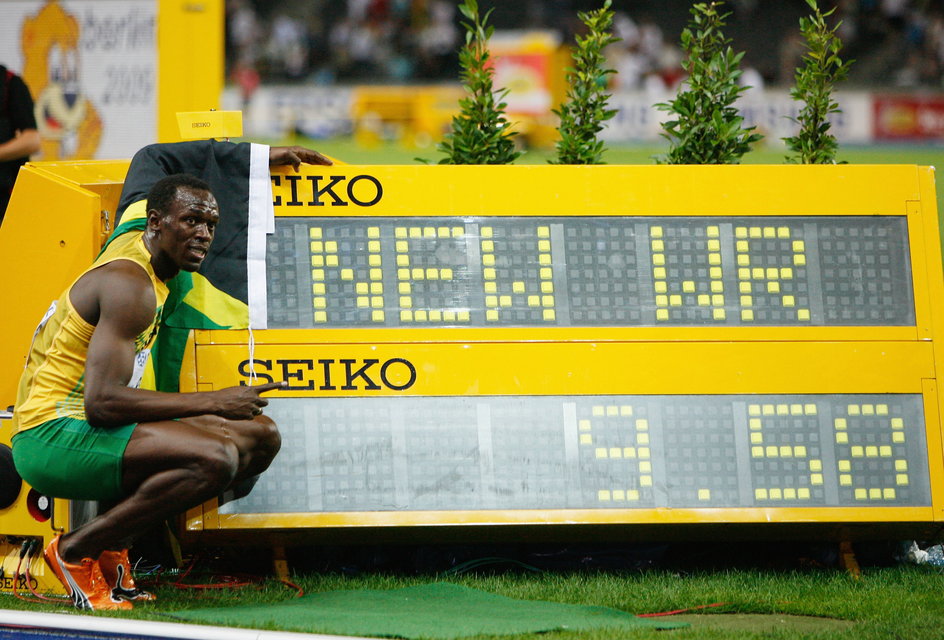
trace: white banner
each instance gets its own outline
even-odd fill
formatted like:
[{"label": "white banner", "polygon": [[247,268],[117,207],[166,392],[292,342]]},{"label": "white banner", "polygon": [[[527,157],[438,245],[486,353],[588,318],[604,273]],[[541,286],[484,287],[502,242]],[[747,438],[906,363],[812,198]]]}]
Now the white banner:
[{"label": "white banner", "polygon": [[[663,130],[660,124],[669,118],[669,114],[656,108],[654,104],[670,102],[676,94],[654,95],[649,92],[618,92],[610,98],[609,107],[617,110],[617,114],[608,123],[601,137],[610,142],[660,141]],[[793,100],[786,90],[766,90],[762,91],[748,91],[737,104],[746,127],[755,126],[769,144],[783,144],[782,138],[796,135],[798,127],[791,119],[797,117],[801,104]],[[831,132],[840,142],[855,143],[869,143],[872,139],[872,95],[867,92],[836,92],[835,98],[842,112],[831,117]]]},{"label": "white banner", "polygon": [[225,89],[221,99],[222,108],[226,110],[242,110],[244,133],[246,137],[277,138],[285,137],[298,133],[314,138],[325,138],[349,135],[353,132],[352,110],[354,89],[350,87],[298,85],[269,85],[258,88],[247,103],[237,88],[229,87]]},{"label": "white banner", "polygon": [[[315,138],[349,135],[354,127],[352,111],[354,99],[353,87],[266,85],[256,90],[248,102],[244,102],[237,88],[229,87],[224,92],[222,101],[224,109],[244,109],[244,135],[268,138],[289,135],[293,130]],[[611,143],[663,142],[661,124],[669,115],[655,108],[655,103],[671,101],[675,94],[660,95],[640,91],[616,93],[608,104],[618,111],[600,136]],[[782,138],[796,134],[797,126],[791,119],[797,117],[800,106],[785,89],[747,92],[738,105],[747,126],[756,126],[765,137],[766,144],[783,145]],[[831,118],[831,131],[841,143],[869,143],[873,141],[873,94],[867,92],[837,92],[835,97],[842,111]]]},{"label": "white banner", "polygon": [[0,0],[0,62],[23,77],[30,89],[36,106],[36,119],[43,139],[41,159],[128,158],[142,146],[156,141],[157,83],[156,0],[52,0],[48,2]]}]

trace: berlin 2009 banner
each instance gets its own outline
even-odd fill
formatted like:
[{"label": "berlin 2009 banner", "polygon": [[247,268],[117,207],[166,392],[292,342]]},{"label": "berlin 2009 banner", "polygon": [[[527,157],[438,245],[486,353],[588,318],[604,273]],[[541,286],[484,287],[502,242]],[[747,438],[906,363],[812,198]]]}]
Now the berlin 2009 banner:
[{"label": "berlin 2009 banner", "polygon": [[43,139],[41,154],[33,159],[53,160],[130,157],[137,149],[156,140],[157,84],[156,0],[53,0],[45,3],[16,1],[0,3],[0,63],[22,76],[30,90],[35,104],[36,121]]}]

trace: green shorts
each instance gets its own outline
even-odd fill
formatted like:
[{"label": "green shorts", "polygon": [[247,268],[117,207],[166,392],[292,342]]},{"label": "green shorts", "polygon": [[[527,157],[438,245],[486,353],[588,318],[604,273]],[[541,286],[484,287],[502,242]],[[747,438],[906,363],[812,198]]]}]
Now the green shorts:
[{"label": "green shorts", "polygon": [[24,480],[39,492],[50,497],[83,500],[114,500],[125,496],[122,487],[122,465],[125,449],[137,423],[113,428],[95,428],[85,421],[73,418],[58,418],[18,433],[12,437],[13,458],[17,470]]}]

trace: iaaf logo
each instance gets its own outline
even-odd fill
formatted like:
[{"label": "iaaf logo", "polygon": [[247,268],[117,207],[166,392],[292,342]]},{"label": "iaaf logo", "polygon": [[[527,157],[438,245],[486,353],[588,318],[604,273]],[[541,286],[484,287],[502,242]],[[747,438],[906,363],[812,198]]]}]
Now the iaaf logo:
[{"label": "iaaf logo", "polygon": [[238,367],[239,374],[248,380],[253,373],[262,382],[284,381],[288,383],[284,390],[299,391],[321,390],[326,391],[339,390],[350,391],[378,391],[385,388],[396,391],[403,391],[413,386],[417,378],[416,367],[409,361],[402,358],[391,358],[384,361],[376,359],[321,359],[317,360],[305,359],[258,359],[242,361]]},{"label": "iaaf logo", "polygon": [[[25,575],[20,575],[16,581],[16,589],[25,589],[30,588],[36,590],[39,586],[38,582],[35,577],[30,576],[30,581],[28,586],[27,584]],[[0,590],[11,591],[14,589],[14,577],[11,575],[3,575],[0,579]]]}]

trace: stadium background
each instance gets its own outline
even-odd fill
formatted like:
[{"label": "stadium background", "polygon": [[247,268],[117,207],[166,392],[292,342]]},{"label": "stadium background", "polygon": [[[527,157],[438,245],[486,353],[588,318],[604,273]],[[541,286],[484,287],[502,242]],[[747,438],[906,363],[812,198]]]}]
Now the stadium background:
[{"label": "stadium background", "polygon": [[[46,140],[40,159],[125,158],[145,143],[174,139],[173,111],[217,107],[244,110],[244,135],[263,142],[308,141],[350,162],[411,163],[418,156],[436,161],[434,146],[456,109],[459,95],[457,49],[463,35],[456,4],[448,0],[283,0],[279,2],[220,0],[177,6],[163,0],[10,0],[0,3],[0,61],[24,75],[37,101],[40,126]],[[844,161],[872,161],[869,150],[878,148],[877,162],[926,162],[944,138],[944,4],[930,0],[844,0],[822,4],[835,7],[846,56],[856,60],[848,80],[840,85],[837,98],[843,111],[832,121]],[[681,81],[679,35],[688,18],[689,1],[615,1],[618,44],[609,49],[615,116],[603,134],[611,146],[608,162],[648,162],[662,147],[660,120],[666,116],[652,105],[671,98]],[[581,26],[576,12],[597,6],[590,0],[530,0],[513,3],[483,1],[497,30],[493,41],[498,85],[509,88],[509,111],[530,151],[522,162],[543,162],[556,134],[550,110],[563,98],[567,45]],[[797,23],[807,9],[804,0],[731,0],[727,32],[737,50],[745,51],[743,83],[751,86],[740,103],[741,113],[767,137],[744,162],[782,162],[783,137],[793,133],[790,118],[798,109],[788,92],[802,49]]]},{"label": "stadium background", "polygon": [[[361,143],[393,140],[424,148],[437,138],[457,97],[442,88],[457,83],[456,51],[462,33],[454,3],[442,1],[352,0],[348,2],[296,2],[266,3],[238,0],[227,3],[227,90],[223,101],[228,108],[245,107],[248,134],[273,138],[295,133],[317,138],[354,134]],[[849,80],[841,85],[838,97],[843,113],[832,123],[841,142],[859,145],[894,142],[936,143],[944,134],[944,102],[939,95],[944,47],[944,16],[940,3],[861,0],[822,4],[835,7],[846,56],[856,59]],[[665,116],[652,106],[673,96],[681,79],[678,37],[688,18],[689,1],[646,2],[616,1],[616,32],[623,40],[608,51],[611,66],[619,72],[612,77],[613,105],[619,111],[603,135],[614,145],[659,143],[660,121]],[[510,87],[509,109],[513,115],[523,115],[527,135],[529,118],[543,118],[561,98],[560,68],[568,62],[561,49],[581,27],[576,11],[593,8],[597,3],[580,0],[529,1],[516,3],[483,2],[483,7],[494,9],[496,68],[500,86]],[[745,51],[743,82],[751,87],[740,104],[744,117],[768,135],[764,146],[780,146],[779,139],[792,133],[789,117],[798,109],[788,92],[803,48],[797,25],[807,8],[803,0],[764,2],[741,0],[727,3],[731,13],[726,30],[737,50]],[[544,148],[551,142],[546,135],[532,141],[526,134],[525,141]],[[518,59],[503,65],[503,54]],[[537,60],[543,50],[548,60]]]}]

